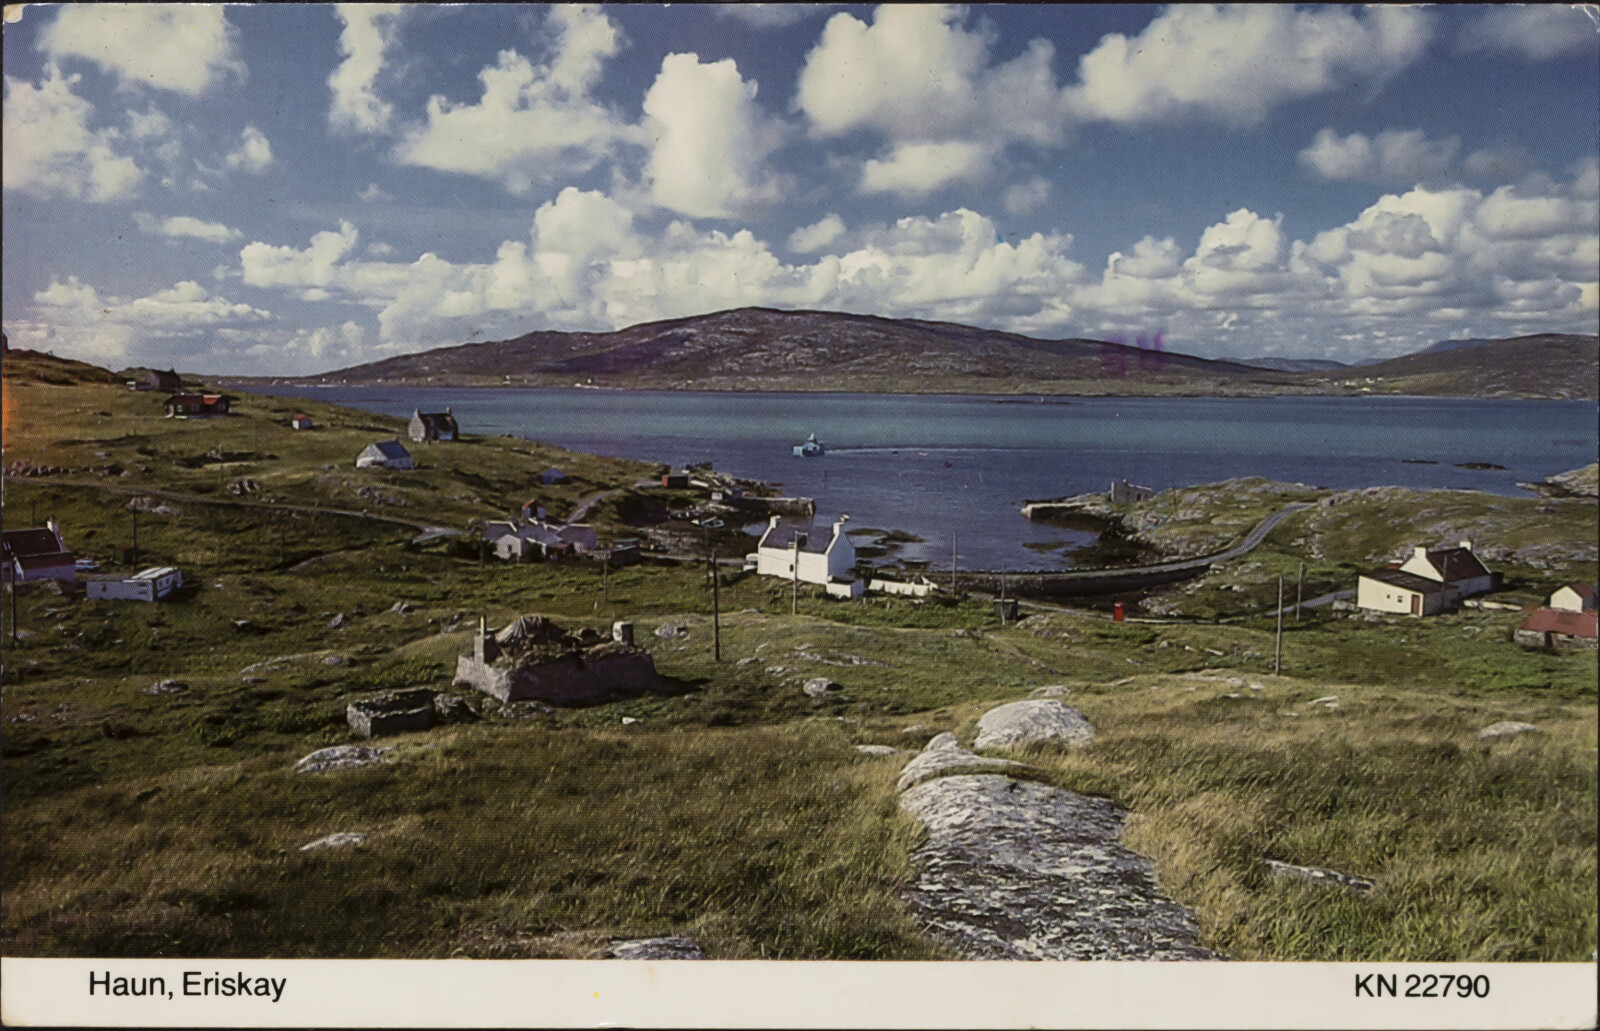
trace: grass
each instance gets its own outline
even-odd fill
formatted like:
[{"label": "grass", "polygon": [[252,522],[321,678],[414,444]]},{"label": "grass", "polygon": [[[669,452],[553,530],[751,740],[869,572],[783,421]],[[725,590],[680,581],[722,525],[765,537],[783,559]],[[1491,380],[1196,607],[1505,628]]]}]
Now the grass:
[{"label": "grass", "polygon": [[[1285,627],[1285,676],[1273,677],[1269,621],[1115,623],[1094,612],[1042,609],[1003,630],[981,599],[831,601],[805,590],[793,615],[789,584],[724,570],[720,662],[713,660],[712,593],[702,567],[654,561],[604,574],[589,564],[484,565],[444,544],[415,548],[408,530],[354,517],[306,517],[174,502],[171,515],[139,515],[139,544],[150,560],[181,564],[190,589],[161,605],[75,601],[43,588],[3,599],[4,671],[0,734],[6,805],[0,813],[0,923],[7,955],[597,957],[614,938],[687,933],[716,958],[943,958],[899,899],[919,832],[897,811],[892,784],[908,754],[866,759],[853,744],[917,748],[943,729],[969,736],[979,714],[1044,684],[1065,683],[1101,735],[1082,751],[1026,750],[1034,776],[1128,806],[1127,844],[1154,857],[1163,887],[1197,912],[1207,944],[1241,959],[1587,960],[1595,946],[1596,672],[1594,655],[1520,649],[1508,643],[1518,613],[1473,612],[1371,623],[1319,614]],[[480,612],[495,626],[518,614],[543,613],[570,627],[630,619],[662,672],[687,686],[685,694],[548,712],[481,704],[485,719],[388,740],[396,749],[384,766],[313,776],[291,772],[301,755],[350,740],[342,715],[350,698],[391,686],[446,689]],[[33,420],[4,454],[83,468],[81,452],[134,453],[150,470],[91,482],[198,488],[216,470],[182,464],[210,431],[233,434],[225,449],[280,454],[267,493],[333,502],[344,488],[323,479],[322,458],[251,429],[252,412],[223,424],[152,422],[137,443],[93,441],[96,412],[152,403],[147,393],[34,384],[63,393],[59,425]],[[531,443],[480,441],[425,452],[462,457],[397,486],[403,516],[459,524],[520,491],[514,476],[556,463]],[[127,496],[40,480],[6,480],[5,525],[56,515],[79,552],[105,557],[132,532]],[[1323,576],[1363,546],[1361,534],[1332,517],[1320,531],[1292,519],[1255,554],[1246,592],[1215,591],[1217,608],[1248,612],[1260,586],[1317,541],[1352,539],[1313,561]],[[1344,870],[1376,881],[1372,896],[1347,896],[1270,878],[1264,858]],[[628,483],[636,468],[562,460],[597,485]],[[1539,732],[1490,744],[1477,729],[1507,718],[1535,723]],[[299,846],[340,830],[369,835],[354,849],[303,853]],[[1592,522],[1592,505],[1539,530],[1558,543]],[[1230,502],[1241,524],[1282,501],[1264,492]],[[800,689],[815,676],[843,686],[817,701]],[[324,425],[370,418],[309,406]],[[165,677],[189,684],[182,694],[146,693]],[[688,637],[656,637],[666,622],[686,627]]]}]

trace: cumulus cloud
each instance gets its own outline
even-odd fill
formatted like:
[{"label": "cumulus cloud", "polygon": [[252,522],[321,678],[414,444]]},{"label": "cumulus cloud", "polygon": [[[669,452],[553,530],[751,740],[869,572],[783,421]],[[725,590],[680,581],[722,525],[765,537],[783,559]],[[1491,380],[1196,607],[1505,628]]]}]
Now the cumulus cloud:
[{"label": "cumulus cloud", "polygon": [[1423,130],[1385,130],[1370,138],[1359,131],[1343,138],[1330,128],[1324,128],[1317,133],[1312,143],[1298,154],[1300,162],[1324,179],[1350,181],[1404,181],[1413,183],[1438,177],[1451,169],[1461,142],[1455,137],[1438,140],[1429,138]]},{"label": "cumulus cloud", "polygon": [[326,287],[332,284],[336,266],[356,245],[359,233],[350,222],[341,222],[339,230],[319,232],[313,236],[309,246],[304,250],[255,242],[246,245],[240,253],[243,280],[247,285],[263,288],[288,287]]},{"label": "cumulus cloud", "polygon": [[218,327],[251,325],[272,319],[269,312],[213,295],[191,280],[141,298],[103,296],[92,286],[70,276],[64,281],[53,278],[49,287],[34,294],[27,319],[8,325],[8,333],[19,346],[50,350],[64,356],[103,362],[169,355],[173,349],[193,349]]},{"label": "cumulus cloud", "polygon": [[343,3],[336,6],[335,13],[343,25],[339,40],[341,62],[330,76],[328,84],[333,96],[328,119],[336,131],[370,134],[387,131],[393,116],[393,107],[378,97],[375,86],[388,50],[396,40],[400,23],[410,8],[403,4],[363,4]]},{"label": "cumulus cloud", "polygon": [[[72,91],[81,76],[64,76],[52,61],[38,87],[6,76],[3,117],[0,121],[5,159],[2,164],[4,189],[24,192],[41,198],[62,197],[98,202],[115,201],[135,194],[145,173],[132,158],[119,152],[123,135],[114,128],[89,129],[93,106]],[[154,121],[135,119],[135,130],[159,128]]]},{"label": "cumulus cloud", "polygon": [[1064,127],[1059,94],[1050,66],[1055,51],[1047,40],[1035,39],[1022,55],[1000,66],[989,65],[993,33],[963,29],[964,9],[946,5],[887,5],[876,8],[871,26],[844,12],[830,18],[817,45],[810,51],[800,75],[795,103],[819,136],[834,136],[865,128],[874,129],[894,140],[935,140],[974,136],[1058,143]]},{"label": "cumulus cloud", "polygon": [[395,198],[373,181],[359,192],[358,199],[364,203],[371,203],[391,201]]},{"label": "cumulus cloud", "polygon": [[226,243],[242,238],[242,232],[221,223],[209,222],[190,216],[177,216],[161,219],[146,212],[135,212],[132,217],[139,229],[147,234],[179,239],[188,238],[214,243]]},{"label": "cumulus cloud", "polygon": [[1560,4],[1498,5],[1464,25],[1457,40],[1457,50],[1462,53],[1491,52],[1515,55],[1531,61],[1542,61],[1595,55],[1600,35],[1594,8]]},{"label": "cumulus cloud", "polygon": [[786,28],[839,5],[824,3],[722,3],[711,5],[719,17],[729,18],[759,29]]},{"label": "cumulus cloud", "polygon": [[60,5],[58,17],[40,33],[39,48],[55,59],[81,57],[118,76],[125,85],[142,85],[196,96],[229,74],[243,78],[246,70],[235,54],[234,31],[227,21],[224,5],[95,3]]},{"label": "cumulus cloud", "polygon": [[1273,108],[1290,101],[1351,86],[1382,81],[1421,57],[1432,35],[1432,16],[1417,8],[1373,7],[1358,11],[1340,8],[1297,9],[1283,4],[1229,7],[1174,5],[1156,18],[1137,37],[1110,34],[1079,61],[1079,82],[1066,91],[1069,108],[1080,117],[1130,123],[1200,118],[1243,127],[1260,123]]},{"label": "cumulus cloud", "polygon": [[535,183],[550,180],[557,172],[589,169],[619,142],[640,140],[636,128],[628,126],[589,96],[604,61],[620,49],[620,33],[604,13],[590,7],[551,6],[546,23],[554,37],[548,62],[537,66],[512,49],[500,52],[497,63],[479,72],[483,93],[476,104],[457,104],[438,94],[429,99],[425,123],[410,128],[395,153],[402,163],[500,180],[514,193],[527,193]]},{"label": "cumulus cloud", "polygon": [[252,173],[260,173],[273,162],[273,156],[269,140],[255,126],[249,125],[242,131],[240,145],[226,157],[226,163],[230,168],[239,169]]},{"label": "cumulus cloud", "polygon": [[763,162],[780,141],[780,129],[763,115],[755,103],[757,84],[742,78],[732,58],[705,64],[694,54],[673,53],[664,58],[658,76],[643,100],[644,130],[652,145],[645,176],[653,202],[694,217],[725,217],[753,203],[777,199],[777,180]]},{"label": "cumulus cloud", "polygon": [[830,213],[817,222],[794,230],[788,238],[789,249],[801,253],[811,253],[823,250],[844,234],[846,227],[844,221],[836,214]]},{"label": "cumulus cloud", "polygon": [[865,163],[859,187],[861,193],[894,193],[910,196],[921,196],[953,183],[979,181],[988,174],[988,158],[985,148],[975,143],[960,141],[934,143],[902,143],[893,148],[885,160],[871,159]]}]

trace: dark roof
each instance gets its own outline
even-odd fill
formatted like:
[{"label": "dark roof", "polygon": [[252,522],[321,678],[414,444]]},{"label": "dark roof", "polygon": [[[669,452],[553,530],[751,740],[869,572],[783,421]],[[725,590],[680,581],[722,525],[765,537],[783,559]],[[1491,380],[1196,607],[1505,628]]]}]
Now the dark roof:
[{"label": "dark roof", "polygon": [[1530,614],[1518,629],[1543,633],[1551,632],[1578,637],[1595,638],[1600,637],[1600,613],[1590,612],[1577,612],[1541,608]]},{"label": "dark roof", "polygon": [[48,554],[38,554],[16,557],[15,562],[18,569],[25,571],[70,566],[74,566],[74,557],[68,551]]},{"label": "dark roof", "polygon": [[368,450],[375,448],[387,459],[397,459],[410,457],[409,453],[398,440],[377,441],[369,446]]},{"label": "dark roof", "polygon": [[457,423],[450,412],[434,413],[423,413],[419,411],[414,413],[414,417],[420,420],[428,432],[437,433],[448,431],[455,433],[458,429]]},{"label": "dark roof", "polygon": [[1595,587],[1583,582],[1573,582],[1567,586],[1576,593],[1581,599],[1588,600],[1594,600],[1596,597],[1596,591]]},{"label": "dark roof", "polygon": [[1457,547],[1427,551],[1427,558],[1442,574],[1446,582],[1451,582],[1491,575],[1490,572],[1470,549]]},{"label": "dark roof", "polygon": [[1389,584],[1394,586],[1424,594],[1435,594],[1442,590],[1444,585],[1439,582],[1395,569],[1372,570],[1360,575],[1366,578]]},{"label": "dark roof", "polygon": [[54,532],[46,528],[30,528],[24,529],[10,530],[0,533],[0,549],[6,558],[63,553],[63,549],[60,540]]},{"label": "dark roof", "polygon": [[831,527],[818,527],[813,524],[792,522],[781,520],[777,526],[769,528],[757,547],[792,549],[797,536],[804,536],[800,550],[810,553],[825,553],[832,539]]}]

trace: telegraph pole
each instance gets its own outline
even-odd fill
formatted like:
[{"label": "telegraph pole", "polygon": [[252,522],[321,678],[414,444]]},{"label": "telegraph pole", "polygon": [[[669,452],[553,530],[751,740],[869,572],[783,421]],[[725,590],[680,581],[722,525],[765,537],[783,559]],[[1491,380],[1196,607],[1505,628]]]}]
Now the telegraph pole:
[{"label": "telegraph pole", "polygon": [[791,615],[797,615],[798,607],[798,558],[800,550],[798,534],[793,539],[792,580],[792,598]]},{"label": "telegraph pole", "polygon": [[952,547],[951,578],[951,593],[952,599],[956,593],[957,555],[957,551],[959,536],[959,531],[953,532]]},{"label": "telegraph pole", "polygon": [[720,577],[717,562],[717,552],[714,546],[711,553],[711,570],[713,590],[714,612],[714,661],[720,663],[721,659],[720,648]]},{"label": "telegraph pole", "polygon": [[1297,581],[1297,588],[1295,614],[1295,619],[1297,623],[1301,620],[1301,607],[1303,595],[1303,583],[1305,563],[1302,560],[1299,564],[1299,571]]},{"label": "telegraph pole", "polygon": [[1283,576],[1278,577],[1278,598],[1275,653],[1274,662],[1274,673],[1279,674],[1281,667],[1284,587]]}]

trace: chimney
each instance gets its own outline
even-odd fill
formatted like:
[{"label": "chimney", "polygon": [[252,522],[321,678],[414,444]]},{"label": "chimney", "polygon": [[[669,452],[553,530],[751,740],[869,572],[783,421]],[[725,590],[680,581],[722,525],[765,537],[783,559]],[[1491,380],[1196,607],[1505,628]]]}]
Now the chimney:
[{"label": "chimney", "polygon": [[1459,543],[1459,547],[1463,550],[1468,551],[1472,551],[1472,542],[1469,540],[1461,540]]},{"label": "chimney", "polygon": [[1413,558],[1420,559],[1426,561],[1427,555],[1427,548],[1424,546],[1415,546],[1413,552]]},{"label": "chimney", "polygon": [[447,406],[444,413],[448,416],[453,416],[452,410],[451,406]]}]

